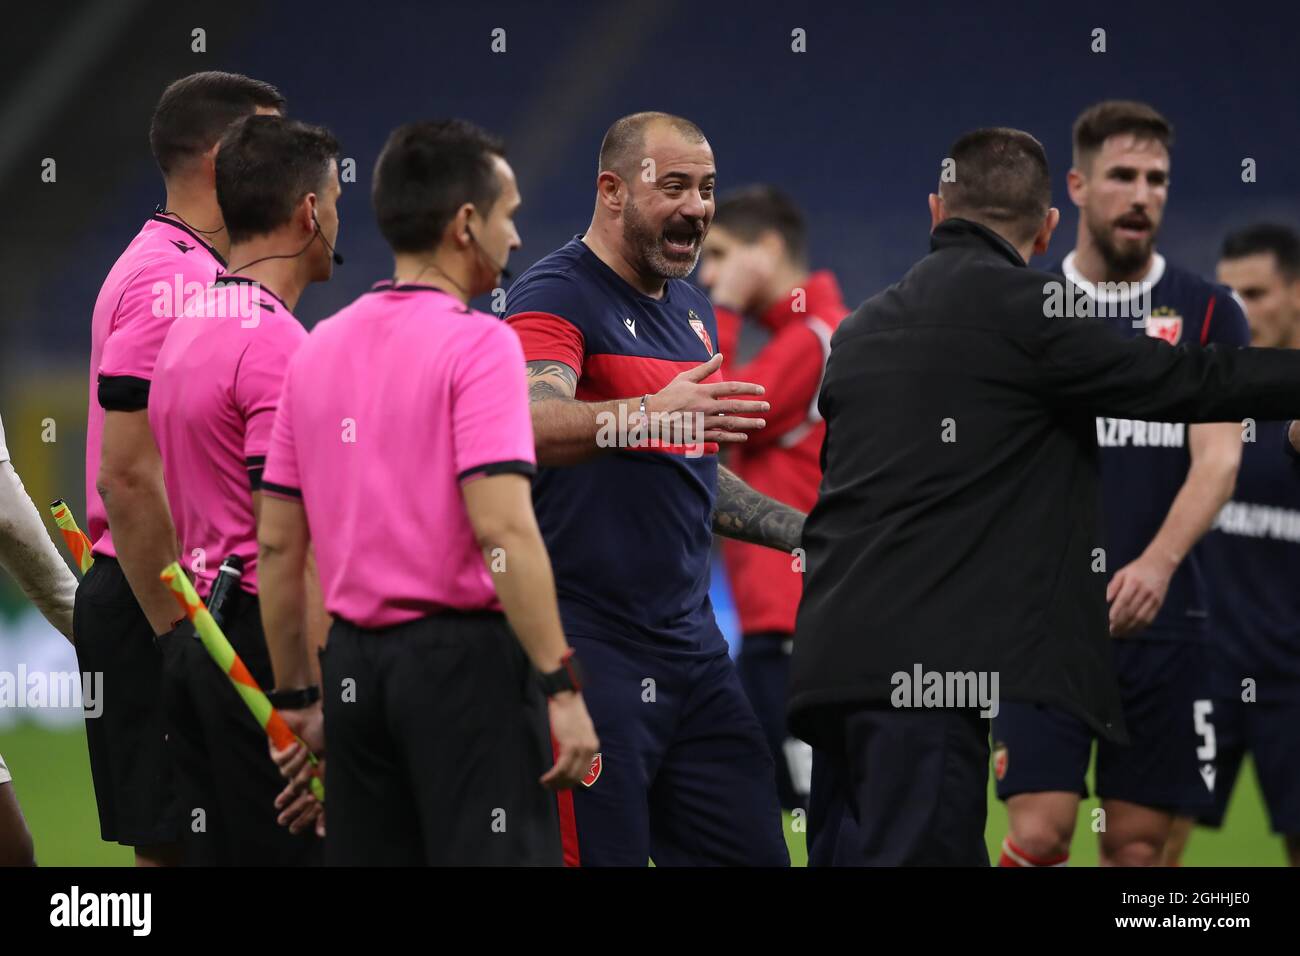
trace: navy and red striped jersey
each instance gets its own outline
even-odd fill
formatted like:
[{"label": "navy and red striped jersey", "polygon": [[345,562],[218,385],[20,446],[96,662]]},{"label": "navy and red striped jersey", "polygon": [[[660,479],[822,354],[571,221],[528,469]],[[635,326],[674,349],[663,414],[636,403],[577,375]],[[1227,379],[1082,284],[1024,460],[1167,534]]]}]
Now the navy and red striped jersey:
[{"label": "navy and red striped jersey", "polygon": [[[715,620],[709,596],[712,517],[717,486],[717,445],[707,444],[694,448],[617,448],[576,466],[539,468],[533,489],[535,510],[552,562],[566,635],[634,643],[666,653],[708,655],[726,653],[726,645]],[[680,373],[710,360],[717,340],[716,320],[707,296],[687,281],[668,280],[663,298],[656,300],[632,288],[577,237],[529,268],[508,290],[506,318],[520,336],[527,361],[560,361],[577,372],[576,399],[593,403],[658,392]]]},{"label": "navy and red striped jersey", "polygon": [[[1097,440],[1101,450],[1102,504],[1107,578],[1140,556],[1157,534],[1186,478],[1191,463],[1187,424],[1097,417]],[[1237,347],[1249,345],[1249,329],[1243,312],[1230,290],[1171,264],[1156,253],[1144,283],[1150,298],[1141,307],[1150,311],[1136,328],[1133,316],[1138,307],[1120,308],[1122,293],[1097,290],[1073,268],[1073,252],[1055,270],[1093,297],[1098,321],[1107,321],[1127,336],[1151,335],[1176,345]],[[1190,632],[1204,636],[1207,632],[1208,594],[1200,544],[1191,550],[1172,576],[1165,601],[1151,625],[1131,638],[1169,638]]]}]

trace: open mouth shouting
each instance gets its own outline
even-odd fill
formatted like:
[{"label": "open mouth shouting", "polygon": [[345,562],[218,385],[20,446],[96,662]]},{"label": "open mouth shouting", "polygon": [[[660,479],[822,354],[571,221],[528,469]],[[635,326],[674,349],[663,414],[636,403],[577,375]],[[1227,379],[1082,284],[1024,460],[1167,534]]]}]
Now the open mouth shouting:
[{"label": "open mouth shouting", "polygon": [[662,234],[662,243],[665,254],[670,258],[685,259],[693,259],[698,253],[704,232],[703,223],[678,222],[667,225]]}]

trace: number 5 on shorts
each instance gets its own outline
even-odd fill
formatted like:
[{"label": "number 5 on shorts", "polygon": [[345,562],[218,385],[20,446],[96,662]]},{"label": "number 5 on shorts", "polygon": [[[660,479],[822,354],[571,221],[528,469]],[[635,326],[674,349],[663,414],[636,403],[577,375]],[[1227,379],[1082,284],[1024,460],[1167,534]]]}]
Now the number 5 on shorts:
[{"label": "number 5 on shorts", "polygon": [[1197,734],[1203,739],[1203,743],[1197,747],[1196,757],[1200,761],[1213,761],[1216,754],[1216,740],[1214,727],[1208,718],[1213,711],[1213,701],[1206,699],[1193,701],[1194,719],[1194,727]]}]

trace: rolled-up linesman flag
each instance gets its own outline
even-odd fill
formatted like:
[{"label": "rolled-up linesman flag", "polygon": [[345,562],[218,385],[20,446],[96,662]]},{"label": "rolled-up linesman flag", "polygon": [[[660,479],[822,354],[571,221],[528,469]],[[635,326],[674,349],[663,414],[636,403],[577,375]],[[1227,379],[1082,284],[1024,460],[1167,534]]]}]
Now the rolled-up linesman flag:
[{"label": "rolled-up linesman flag", "polygon": [[54,519],[64,538],[66,545],[79,566],[80,572],[84,575],[94,563],[91,551],[91,542],[78,526],[69,508],[62,499],[56,499],[49,507]]},{"label": "rolled-up linesman flag", "polygon": [[[203,645],[215,662],[232,682],[236,690],[277,749],[284,749],[296,742],[306,745],[295,735],[255,681],[202,601],[178,563],[174,562],[161,572],[160,579],[168,585],[181,608],[194,626]],[[314,775],[310,782],[312,794],[319,802],[324,803],[325,793],[322,779]],[[308,760],[314,768],[318,763],[316,757],[308,751]]]}]

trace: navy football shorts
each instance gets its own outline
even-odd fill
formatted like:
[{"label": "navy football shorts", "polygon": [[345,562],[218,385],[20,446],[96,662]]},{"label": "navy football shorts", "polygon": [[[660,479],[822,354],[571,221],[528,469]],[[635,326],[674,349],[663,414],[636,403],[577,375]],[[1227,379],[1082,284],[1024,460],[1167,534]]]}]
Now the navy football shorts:
[{"label": "navy football shorts", "polygon": [[[1217,736],[1208,667],[1208,651],[1202,635],[1191,634],[1174,639],[1115,640],[1114,649],[1123,710],[1131,741],[1127,746],[1097,739],[1096,792],[1102,799],[1121,800],[1153,808],[1195,810],[1210,808],[1217,783]],[[1089,795],[1085,778],[1095,734],[1084,722],[1062,711],[1042,705],[1005,701],[993,723],[993,768],[999,800],[1023,793],[1059,791]]]},{"label": "navy football shorts", "polygon": [[[1213,702],[1213,725],[1216,733],[1217,769],[1213,806],[1206,808],[1185,808],[1199,823],[1216,828],[1222,825],[1230,797],[1247,753],[1251,755],[1274,833],[1285,835],[1300,835],[1300,681],[1269,676],[1260,669],[1236,665],[1212,648]],[[1248,695],[1242,681],[1248,677],[1253,681]],[[1253,696],[1254,700],[1243,700],[1243,696]]]},{"label": "navy football shorts", "polygon": [[735,666],[725,652],[706,657],[659,655],[633,644],[568,635],[587,676],[583,694],[602,747],[583,784],[557,797],[565,860],[567,865],[644,867],[651,858],[657,866],[740,865],[787,866],[788,858],[773,762],[763,730],[741,686]]}]

